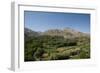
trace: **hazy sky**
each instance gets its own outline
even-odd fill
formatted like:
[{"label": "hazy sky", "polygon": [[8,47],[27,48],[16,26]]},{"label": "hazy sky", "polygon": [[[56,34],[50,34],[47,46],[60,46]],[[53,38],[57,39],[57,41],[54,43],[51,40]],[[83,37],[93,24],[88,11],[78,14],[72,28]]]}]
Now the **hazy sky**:
[{"label": "hazy sky", "polygon": [[89,33],[90,31],[90,14],[86,14],[72,13],[65,13],[51,12],[43,12],[29,11],[24,11],[24,21],[25,27],[26,27],[35,31],[42,31],[42,32],[49,29],[62,29],[67,27],[75,29],[82,32],[86,32]]}]

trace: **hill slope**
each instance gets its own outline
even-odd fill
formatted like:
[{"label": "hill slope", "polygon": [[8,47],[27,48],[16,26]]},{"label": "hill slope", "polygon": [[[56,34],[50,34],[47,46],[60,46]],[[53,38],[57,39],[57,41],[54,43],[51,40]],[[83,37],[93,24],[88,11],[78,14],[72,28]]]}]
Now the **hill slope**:
[{"label": "hill slope", "polygon": [[27,28],[24,29],[25,36],[42,36],[40,35],[44,36],[43,35],[56,36],[63,36],[65,38],[74,38],[84,36],[89,37],[89,34],[78,31],[70,28],[66,28],[62,30],[60,29],[50,29],[46,31],[42,32],[38,32],[31,30]]}]

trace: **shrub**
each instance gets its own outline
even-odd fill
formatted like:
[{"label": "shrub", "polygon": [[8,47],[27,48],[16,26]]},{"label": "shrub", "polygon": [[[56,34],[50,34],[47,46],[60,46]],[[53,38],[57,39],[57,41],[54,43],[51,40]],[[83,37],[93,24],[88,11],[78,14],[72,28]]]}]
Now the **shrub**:
[{"label": "shrub", "polygon": [[57,59],[57,54],[55,53],[51,53],[50,56],[50,60],[57,60],[58,58]]},{"label": "shrub", "polygon": [[57,56],[58,60],[60,60],[69,59],[70,57],[69,53],[61,53],[63,54],[58,54]]},{"label": "shrub", "polygon": [[61,52],[59,53],[51,53],[50,55],[50,59],[53,60],[58,60],[69,59],[70,57],[70,52],[66,51],[62,52],[61,54]]},{"label": "shrub", "polygon": [[74,48],[76,49],[72,49],[71,54],[72,56],[77,55],[81,54],[80,53],[80,48]]},{"label": "shrub", "polygon": [[38,48],[34,54],[34,58],[37,60],[41,60],[40,59],[43,53],[45,53],[44,49],[42,48]]}]

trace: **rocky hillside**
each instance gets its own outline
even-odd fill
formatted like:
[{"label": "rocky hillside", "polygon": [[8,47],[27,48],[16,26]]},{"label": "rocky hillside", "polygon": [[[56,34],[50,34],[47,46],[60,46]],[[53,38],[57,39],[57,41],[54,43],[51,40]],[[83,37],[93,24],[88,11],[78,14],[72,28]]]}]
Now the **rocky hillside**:
[{"label": "rocky hillside", "polygon": [[34,36],[39,36],[39,33],[27,28],[24,28],[24,35],[29,37]]},{"label": "rocky hillside", "polygon": [[25,33],[25,36],[38,36],[43,35],[56,36],[63,36],[65,38],[72,38],[84,36],[89,37],[89,34],[78,31],[70,28],[66,28],[61,30],[62,29],[52,29],[42,32],[38,32],[31,30],[27,28],[24,29]]}]

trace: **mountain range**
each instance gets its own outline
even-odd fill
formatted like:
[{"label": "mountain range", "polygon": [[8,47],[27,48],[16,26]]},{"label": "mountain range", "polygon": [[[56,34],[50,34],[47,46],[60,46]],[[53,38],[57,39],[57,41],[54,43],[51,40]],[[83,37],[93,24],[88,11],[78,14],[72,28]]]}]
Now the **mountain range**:
[{"label": "mountain range", "polygon": [[46,31],[42,32],[37,32],[25,27],[24,30],[25,37],[26,36],[30,36],[28,37],[35,36],[41,36],[45,35],[52,36],[63,36],[65,38],[71,38],[83,36],[89,37],[90,35],[91,34],[81,32],[71,28],[67,28],[69,27],[62,29],[50,29]]}]

